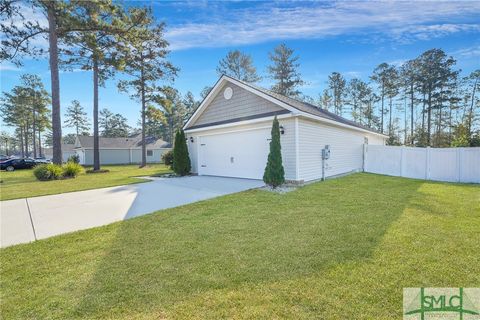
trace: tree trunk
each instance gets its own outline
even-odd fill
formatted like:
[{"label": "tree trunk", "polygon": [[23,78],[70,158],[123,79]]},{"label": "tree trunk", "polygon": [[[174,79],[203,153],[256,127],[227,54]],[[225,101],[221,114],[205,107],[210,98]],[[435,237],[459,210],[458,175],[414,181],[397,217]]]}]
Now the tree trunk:
[{"label": "tree trunk", "polygon": [[428,97],[427,116],[427,145],[430,146],[430,142],[431,140],[430,136],[431,132],[431,92],[428,93]]},{"label": "tree trunk", "polygon": [[25,150],[25,156],[27,157],[29,156],[28,139],[28,121],[26,125],[24,128],[24,134]]},{"label": "tree trunk", "polygon": [[469,113],[468,122],[468,128],[469,138],[470,138],[472,133],[471,130],[473,119],[473,110],[475,98],[476,88],[478,82],[478,78],[476,78],[473,88],[472,96]]},{"label": "tree trunk", "polygon": [[24,126],[20,127],[20,145],[22,158],[25,157],[24,140],[23,127]]},{"label": "tree trunk", "polygon": [[58,164],[62,164],[62,144],[61,142],[62,138],[61,121],[60,98],[59,78],[58,59],[58,50],[57,27],[55,12],[55,1],[47,2],[47,6],[49,30],[49,63],[51,76],[52,110],[52,127],[53,163]]},{"label": "tree trunk", "polygon": [[383,135],[384,129],[384,95],[385,97],[384,89],[384,85],[382,81],[382,83],[381,106],[381,132]]},{"label": "tree trunk", "polygon": [[146,150],[145,131],[145,121],[146,117],[145,106],[146,103],[145,98],[145,86],[144,71],[142,66],[141,73],[141,116],[142,128],[141,132],[142,138],[142,158],[140,167],[145,167],[146,165]]},{"label": "tree trunk", "polygon": [[35,108],[33,111],[33,121],[32,128],[33,132],[32,136],[33,146],[33,153],[35,159],[37,156],[36,139],[36,117]]},{"label": "tree trunk", "polygon": [[94,56],[93,61],[93,85],[94,89],[93,100],[93,111],[94,143],[94,163],[93,170],[100,170],[99,144],[99,136],[98,113],[98,88],[99,84],[98,79],[98,61]]},{"label": "tree trunk", "polygon": [[38,139],[39,153],[39,157],[42,157],[42,153],[41,138],[41,131],[39,128],[38,133]]},{"label": "tree trunk", "polygon": [[389,126],[388,130],[390,137],[392,133],[392,97],[390,97],[389,100]]},{"label": "tree trunk", "polygon": [[411,108],[411,120],[410,118],[411,126],[410,130],[411,132],[411,145],[415,144],[414,143],[414,98],[413,83],[412,81],[411,88]]}]

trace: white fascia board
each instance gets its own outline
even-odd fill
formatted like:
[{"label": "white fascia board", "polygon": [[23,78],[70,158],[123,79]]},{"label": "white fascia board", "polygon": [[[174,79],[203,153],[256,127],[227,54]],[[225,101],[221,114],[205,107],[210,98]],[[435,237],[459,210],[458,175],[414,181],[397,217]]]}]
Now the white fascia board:
[{"label": "white fascia board", "polygon": [[211,102],[218,92],[220,87],[226,82],[232,83],[242,88],[275,104],[295,114],[299,114],[300,112],[299,110],[288,105],[264,93],[242,83],[234,79],[222,75],[215,85],[192,116],[183,127],[186,132],[188,125],[198,118],[203,112],[206,107]]},{"label": "white fascia board", "polygon": [[364,129],[346,124],[336,121],[313,115],[303,112],[300,115],[300,116],[321,122],[327,123],[336,126],[346,128],[357,131],[365,132],[366,133],[380,136],[385,138],[389,137],[383,134],[379,133],[378,133]]},{"label": "white fascia board", "polygon": [[211,101],[216,94],[219,89],[223,84],[226,80],[226,76],[222,76],[213,87],[197,109],[187,122],[185,124],[183,127],[184,131],[188,125],[199,117],[203,112],[205,108]]},{"label": "white fascia board", "polygon": [[[253,124],[268,121],[273,121],[274,117],[275,116],[271,116],[269,117],[265,117],[248,120],[233,122],[225,124],[209,126],[195,129],[187,129],[186,128],[185,133],[195,133],[214,129],[218,129],[231,127],[243,125]],[[293,117],[293,115],[291,114],[282,114],[284,115],[279,115],[278,114],[277,119],[283,119]]]}]

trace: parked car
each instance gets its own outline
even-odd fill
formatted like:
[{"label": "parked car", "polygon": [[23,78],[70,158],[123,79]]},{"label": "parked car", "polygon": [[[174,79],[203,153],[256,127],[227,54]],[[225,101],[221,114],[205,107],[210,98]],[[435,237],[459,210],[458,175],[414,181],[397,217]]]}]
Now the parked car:
[{"label": "parked car", "polygon": [[44,158],[46,157],[37,157],[36,159],[35,157],[35,162],[38,164],[47,164],[53,162],[49,159]]},{"label": "parked car", "polygon": [[28,158],[17,158],[13,159],[9,159],[5,161],[0,162],[0,170],[13,171],[19,169],[30,169],[32,168],[37,164],[34,159]]}]

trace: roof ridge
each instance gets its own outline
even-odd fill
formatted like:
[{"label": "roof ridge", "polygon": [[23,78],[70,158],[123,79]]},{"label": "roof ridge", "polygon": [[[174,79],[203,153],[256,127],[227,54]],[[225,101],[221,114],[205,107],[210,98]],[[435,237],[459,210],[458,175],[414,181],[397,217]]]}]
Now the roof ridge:
[{"label": "roof ridge", "polygon": [[[383,134],[373,129],[334,113],[318,106],[284,95],[248,82],[232,77],[228,75],[224,74],[225,77],[232,79],[250,87],[266,94],[270,96],[275,99],[288,104],[292,107],[298,110],[302,111],[321,117],[338,122],[352,126],[378,134]],[[320,113],[324,114],[316,114],[312,113],[307,110],[302,110],[293,104],[287,102],[290,101],[300,104],[308,108],[314,109]]]}]

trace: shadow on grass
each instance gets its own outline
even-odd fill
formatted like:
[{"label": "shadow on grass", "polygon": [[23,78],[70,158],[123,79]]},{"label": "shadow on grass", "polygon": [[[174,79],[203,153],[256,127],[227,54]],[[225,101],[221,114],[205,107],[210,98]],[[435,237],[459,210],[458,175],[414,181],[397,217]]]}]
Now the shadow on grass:
[{"label": "shadow on grass", "polygon": [[286,195],[281,195],[255,190],[202,202],[123,222],[118,229],[116,237],[98,267],[75,310],[75,316],[88,318],[117,317],[148,311],[168,312],[174,305],[216,289],[229,289],[248,284],[257,284],[308,276],[341,263],[368,260],[389,228],[399,217],[423,182],[364,174],[358,174],[340,179],[309,185]]}]

